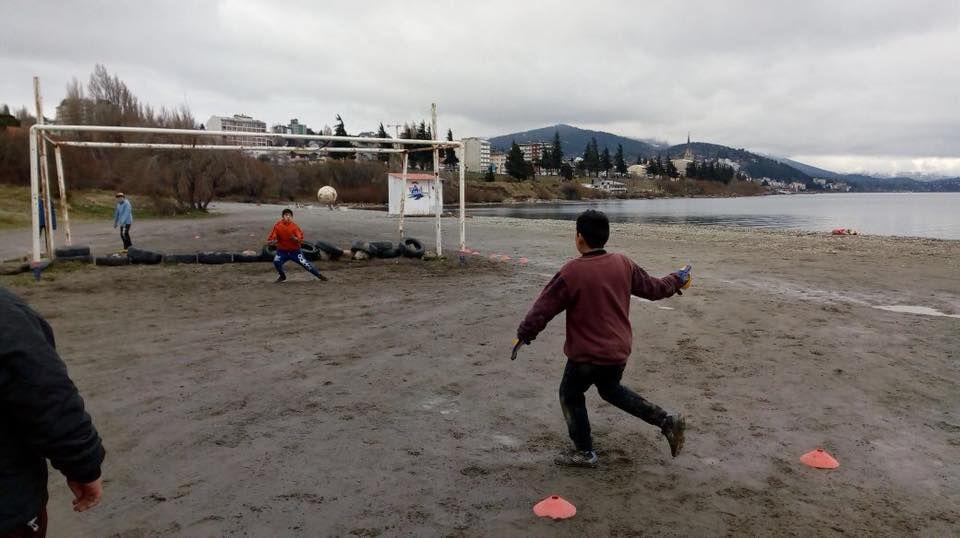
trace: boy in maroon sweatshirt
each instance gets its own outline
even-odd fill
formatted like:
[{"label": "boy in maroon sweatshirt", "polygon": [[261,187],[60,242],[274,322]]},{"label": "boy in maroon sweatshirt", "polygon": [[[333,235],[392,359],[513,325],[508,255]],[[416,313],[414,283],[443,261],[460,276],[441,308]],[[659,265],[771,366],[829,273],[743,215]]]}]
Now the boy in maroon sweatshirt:
[{"label": "boy in maroon sweatshirt", "polygon": [[669,297],[690,286],[690,265],[663,278],[652,277],[627,257],[618,253],[607,253],[603,248],[609,237],[609,221],[604,213],[588,209],[577,218],[575,244],[582,257],[567,262],[545,287],[519,327],[517,334],[518,345],[531,343],[557,314],[566,310],[566,336],[564,352],[568,359],[559,391],[562,409],[575,450],[556,459],[556,464],[593,467],[597,465],[598,457],[594,451],[584,394],[594,384],[601,397],[613,405],[659,428],[668,441],[673,458],[678,455],[684,443],[685,420],[681,414],[669,414],[620,383],[631,350],[632,332],[629,316],[631,294],[651,301]]}]

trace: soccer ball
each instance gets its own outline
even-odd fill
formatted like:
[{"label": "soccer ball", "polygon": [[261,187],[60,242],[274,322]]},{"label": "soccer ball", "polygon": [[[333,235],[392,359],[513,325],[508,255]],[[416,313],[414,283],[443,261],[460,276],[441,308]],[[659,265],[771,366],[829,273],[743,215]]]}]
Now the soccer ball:
[{"label": "soccer ball", "polygon": [[331,204],[336,202],[337,196],[337,192],[333,187],[329,186],[324,186],[319,189],[317,193],[317,198],[320,203],[327,204]]}]

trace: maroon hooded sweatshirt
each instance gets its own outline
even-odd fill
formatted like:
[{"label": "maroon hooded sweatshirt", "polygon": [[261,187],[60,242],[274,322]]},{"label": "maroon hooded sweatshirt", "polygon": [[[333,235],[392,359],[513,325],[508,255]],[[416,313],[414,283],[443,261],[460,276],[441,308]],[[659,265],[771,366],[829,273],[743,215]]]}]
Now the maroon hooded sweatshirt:
[{"label": "maroon hooded sweatshirt", "polygon": [[625,363],[631,352],[632,342],[632,329],[629,318],[630,299],[632,294],[651,301],[666,298],[678,292],[683,282],[677,274],[671,274],[663,278],[653,277],[624,255],[597,249],[565,264],[543,290],[519,327],[518,339],[530,343],[558,313],[566,310],[566,338],[563,352],[571,360],[605,365]]}]

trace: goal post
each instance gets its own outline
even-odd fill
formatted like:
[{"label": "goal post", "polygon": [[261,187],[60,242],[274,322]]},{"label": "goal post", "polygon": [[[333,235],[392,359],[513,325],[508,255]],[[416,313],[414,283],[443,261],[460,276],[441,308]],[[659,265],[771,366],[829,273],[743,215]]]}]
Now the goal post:
[{"label": "goal post", "polygon": [[[292,149],[288,147],[218,143],[222,137],[229,137],[235,140],[250,137],[274,139],[289,139],[322,142],[346,142],[364,144],[376,144],[376,147],[332,147],[296,148],[296,152],[311,152],[320,154],[343,153],[402,154],[406,163],[410,152],[433,151],[434,178],[440,181],[439,152],[444,149],[463,148],[462,141],[438,140],[435,131],[433,140],[274,133],[239,131],[214,131],[172,128],[64,125],[36,123],[29,130],[31,209],[32,261],[41,262],[44,249],[49,260],[54,258],[50,201],[49,174],[46,145],[53,146],[64,219],[67,244],[72,243],[66,200],[66,182],[61,152],[62,147],[166,150],[207,150],[273,152],[288,152]],[[113,142],[70,140],[62,137],[72,133],[96,133],[183,136],[196,137],[190,142]],[[459,248],[462,252],[466,247],[465,218],[465,164],[461,158],[459,165]],[[436,210],[436,236],[437,254],[442,256],[441,218],[443,200],[438,198]],[[41,249],[40,237],[40,207],[45,207],[46,242]],[[432,125],[436,131],[436,106],[432,105]],[[398,224],[401,237],[403,233],[403,213]]]}]

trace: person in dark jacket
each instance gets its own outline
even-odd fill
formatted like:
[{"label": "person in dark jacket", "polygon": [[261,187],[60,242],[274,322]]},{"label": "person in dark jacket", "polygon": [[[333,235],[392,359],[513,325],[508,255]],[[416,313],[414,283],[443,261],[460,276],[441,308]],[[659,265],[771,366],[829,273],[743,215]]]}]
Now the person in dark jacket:
[{"label": "person in dark jacket", "polygon": [[609,221],[603,212],[588,209],[577,218],[575,243],[581,257],[566,263],[546,286],[518,328],[517,345],[529,345],[556,315],[566,310],[566,336],[564,352],[568,358],[559,391],[562,409],[575,450],[556,459],[556,464],[591,467],[598,465],[598,458],[594,450],[584,395],[592,385],[596,385],[599,395],[609,403],[659,428],[667,440],[674,458],[678,455],[684,443],[685,420],[682,415],[667,413],[620,383],[632,346],[632,329],[629,318],[629,307],[632,294],[651,301],[670,297],[691,285],[690,266],[662,278],[653,277],[624,255],[603,250],[609,236]]},{"label": "person in dark jacket", "polygon": [[66,477],[67,484],[74,495],[73,510],[82,512],[99,504],[102,495],[101,466],[105,453],[98,433],[84,407],[84,403],[68,374],[64,363],[56,352],[53,333],[49,325],[20,299],[5,289],[0,288],[0,538],[15,537],[44,537],[46,532],[47,474],[47,460]]}]

